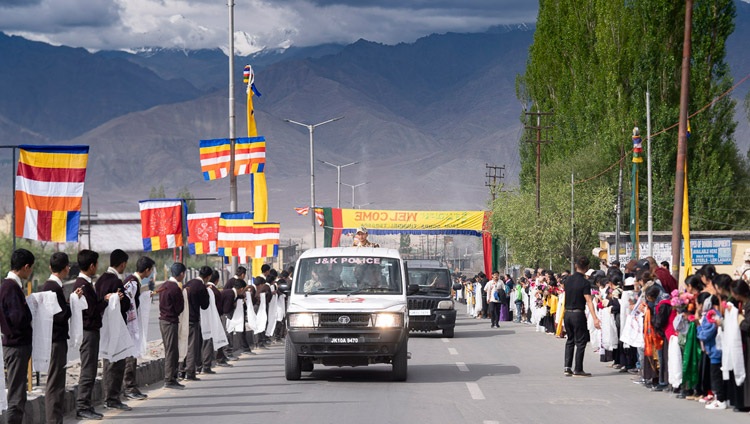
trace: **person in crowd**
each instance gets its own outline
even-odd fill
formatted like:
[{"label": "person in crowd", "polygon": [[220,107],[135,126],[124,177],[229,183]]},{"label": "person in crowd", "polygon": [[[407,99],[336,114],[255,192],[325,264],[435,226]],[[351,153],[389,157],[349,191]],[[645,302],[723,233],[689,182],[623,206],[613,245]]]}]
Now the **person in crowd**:
[{"label": "person in crowd", "polygon": [[353,240],[353,247],[376,247],[374,248],[380,247],[379,244],[370,242],[368,239],[368,231],[364,226],[360,226],[354,235]]},{"label": "person in crowd", "polygon": [[[64,401],[66,381],[66,371],[69,331],[68,321],[71,316],[71,310],[63,291],[63,282],[69,276],[70,264],[68,254],[61,252],[55,252],[50,256],[49,267],[52,274],[42,287],[41,291],[49,291],[55,293],[61,311],[54,315],[53,320],[51,351],[45,394],[45,415],[47,424],[62,424],[64,415]],[[82,288],[77,288],[75,293],[78,297],[82,297]]]},{"label": "person in crowd", "polygon": [[[126,268],[129,256],[122,249],[116,249],[110,253],[110,266],[97,280],[95,284],[95,289],[99,298],[109,298],[110,293],[118,296],[120,300],[121,312],[123,320],[127,323],[127,312],[130,308],[130,299],[124,295],[125,291],[122,279],[122,275]],[[108,409],[117,409],[127,411],[133,409],[122,402],[120,398],[123,382],[125,367],[125,358],[114,362],[104,359],[102,361],[102,369],[104,392],[105,399],[104,406]]]},{"label": "person in crowd", "polygon": [[565,326],[567,334],[564,363],[564,374],[567,376],[588,377],[592,375],[583,370],[583,362],[586,344],[589,340],[589,334],[585,312],[586,307],[593,318],[595,327],[600,329],[600,323],[593,304],[591,294],[591,286],[583,274],[589,267],[589,257],[581,256],[575,262],[575,273],[567,279],[565,287],[566,299],[565,308],[566,312],[565,319]]},{"label": "person in crowd", "polygon": [[491,328],[499,328],[499,322],[500,306],[503,299],[500,293],[502,291],[499,272],[497,271],[493,271],[492,278],[485,287],[485,294],[488,304],[488,311],[490,315],[491,323]]},{"label": "person in crowd", "polygon": [[[127,322],[129,332],[135,343],[139,343],[140,331],[141,327],[149,323],[139,321],[139,311],[141,303],[140,298],[140,291],[143,280],[151,277],[154,272],[154,260],[147,256],[140,256],[136,263],[136,272],[130,275],[123,280],[125,295],[130,299],[130,307],[127,312]],[[125,368],[123,378],[123,393],[126,398],[134,400],[145,400],[148,396],[140,391],[137,379],[137,359],[134,355],[125,359]]]},{"label": "person in crowd", "polygon": [[80,372],[78,386],[78,393],[76,401],[76,419],[102,419],[103,415],[95,411],[93,404],[93,390],[96,379],[100,339],[100,333],[102,325],[102,316],[108,303],[109,293],[104,298],[100,298],[95,289],[91,279],[96,275],[99,253],[85,249],[78,253],[77,260],[80,271],[74,285],[74,290],[81,289],[83,295],[87,302],[88,308],[82,311],[83,331],[82,341],[80,347]]},{"label": "person in crowd", "polygon": [[[196,373],[211,374],[215,374],[212,368],[215,361],[217,366],[222,366],[226,367],[230,366],[223,355],[223,347],[217,350],[214,350],[213,341],[212,339],[204,339],[202,345],[201,364],[200,368],[196,370]],[[206,285],[207,290],[212,291],[214,299],[214,304],[220,317],[222,313],[220,305],[221,293],[217,286],[220,276],[219,271],[213,270],[210,278]]]},{"label": "person in crowd", "polygon": [[740,304],[734,306],[739,309],[739,325],[741,334],[743,350],[743,354],[746,376],[742,385],[736,387],[734,399],[734,411],[739,412],[745,412],[750,410],[750,379],[747,375],[750,371],[750,287],[745,279],[737,279],[732,284],[731,291],[733,296]]},{"label": "person in crowd", "polygon": [[179,365],[178,378],[195,381],[200,380],[196,375],[196,365],[200,360],[203,340],[201,331],[200,310],[204,310],[208,309],[210,300],[206,286],[213,272],[211,268],[207,266],[202,266],[198,271],[199,278],[193,279],[184,284],[184,289],[187,290],[187,296],[189,315],[189,329],[187,353]]},{"label": "person in crowd", "polygon": [[710,386],[714,396],[712,400],[706,402],[705,408],[711,410],[719,410],[726,409],[726,396],[722,374],[721,367],[722,352],[717,344],[716,340],[719,328],[722,324],[722,316],[720,312],[720,302],[718,296],[712,295],[707,301],[708,308],[704,309],[704,312],[697,330],[697,338],[702,341],[704,349],[710,361]]},{"label": "person in crowd", "polygon": [[159,291],[160,328],[164,347],[164,387],[172,389],[184,389],[184,385],[178,382],[179,344],[178,336],[179,318],[185,307],[182,291],[186,268],[184,264],[176,262],[170,267],[170,278],[164,282]]},{"label": "person in crowd", "polygon": [[26,300],[23,287],[23,281],[31,277],[36,257],[27,249],[15,249],[11,255],[10,260],[10,271],[0,285],[0,329],[2,333],[3,357],[6,370],[7,403],[8,407],[4,415],[7,424],[21,424],[24,420],[25,407],[27,399],[27,372],[32,351],[32,315]]}]

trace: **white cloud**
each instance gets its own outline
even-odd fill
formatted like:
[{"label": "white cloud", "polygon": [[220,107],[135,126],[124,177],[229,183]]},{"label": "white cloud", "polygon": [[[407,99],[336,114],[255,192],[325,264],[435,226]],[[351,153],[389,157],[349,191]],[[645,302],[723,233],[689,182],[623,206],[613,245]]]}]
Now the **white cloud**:
[{"label": "white cloud", "polygon": [[[458,31],[481,31],[492,25],[534,21],[538,2],[523,0],[350,0],[235,0],[235,31],[245,33],[239,40],[252,40],[246,48],[287,46],[291,44],[301,46],[332,42],[346,43],[361,38],[390,44],[414,39],[435,32]],[[17,0],[0,0],[0,31],[49,42],[93,49],[129,49],[145,46],[189,48],[210,48],[227,45],[228,6],[223,0],[40,0],[21,2]]]}]

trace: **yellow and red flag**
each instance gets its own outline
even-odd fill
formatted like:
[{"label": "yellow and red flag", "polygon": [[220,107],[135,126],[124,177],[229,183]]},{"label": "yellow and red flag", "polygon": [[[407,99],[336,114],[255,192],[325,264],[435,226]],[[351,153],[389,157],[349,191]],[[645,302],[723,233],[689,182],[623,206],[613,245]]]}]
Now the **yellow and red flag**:
[{"label": "yellow and red flag", "polygon": [[217,244],[220,213],[198,213],[194,214],[188,214],[187,218],[188,226],[188,243],[190,254],[216,254],[218,251]]},{"label": "yellow and red flag", "polygon": [[154,200],[143,200],[139,202],[140,213],[141,215],[142,237],[144,251],[152,251],[178,247],[183,246],[183,218],[185,207],[185,202],[181,199],[158,199]]},{"label": "yellow and red flag", "polygon": [[262,223],[254,222],[252,212],[228,212],[221,214],[219,219],[218,240],[218,252],[219,256],[236,257],[264,258],[278,255],[278,248],[280,236],[280,223]]},{"label": "yellow and red flag", "polygon": [[45,146],[24,145],[19,146],[20,152],[15,185],[16,219],[15,236],[33,240],[59,242],[78,242],[80,215],[89,147],[85,146]]}]

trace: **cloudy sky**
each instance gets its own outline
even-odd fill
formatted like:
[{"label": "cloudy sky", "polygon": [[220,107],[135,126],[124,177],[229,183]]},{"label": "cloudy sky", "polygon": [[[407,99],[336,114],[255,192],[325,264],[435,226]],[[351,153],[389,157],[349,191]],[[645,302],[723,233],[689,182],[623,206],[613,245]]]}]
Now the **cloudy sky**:
[{"label": "cloudy sky", "polygon": [[[360,38],[389,44],[412,41],[430,33],[452,31],[461,32],[482,31],[493,25],[534,22],[539,1],[533,0],[235,0],[235,30],[246,33],[238,43],[242,47],[246,39],[257,47],[272,47],[290,44],[301,46],[331,42],[348,43]],[[0,0],[0,31],[54,44],[60,44],[91,49],[130,49],[146,46],[197,48],[226,46],[228,19],[227,0]]]}]

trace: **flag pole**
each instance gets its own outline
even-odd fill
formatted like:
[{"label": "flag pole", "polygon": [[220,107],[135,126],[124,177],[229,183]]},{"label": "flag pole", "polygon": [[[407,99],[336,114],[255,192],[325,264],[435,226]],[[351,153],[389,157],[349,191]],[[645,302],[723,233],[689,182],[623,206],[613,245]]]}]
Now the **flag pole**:
[{"label": "flag pole", "polygon": [[[228,64],[229,70],[229,127],[230,149],[230,168],[229,172],[230,184],[230,212],[237,212],[238,208],[237,201],[237,180],[235,174],[235,146],[236,130],[235,126],[234,83],[234,0],[228,0],[229,18],[229,53],[228,51],[229,60]],[[231,257],[231,273],[234,274],[237,268],[237,257]]]},{"label": "flag pole", "polygon": [[646,138],[647,144],[647,195],[648,199],[647,203],[648,213],[647,221],[648,241],[648,248],[649,256],[653,258],[653,225],[652,202],[652,175],[651,152],[651,128],[650,105],[650,94],[647,88],[646,95],[647,132]]},{"label": "flag pole", "polygon": [[16,149],[20,146],[14,145],[0,145],[0,148],[4,148],[11,149],[12,153],[11,165],[12,179],[11,177],[12,203],[12,208],[10,228],[10,233],[12,237],[12,250],[15,251],[16,247],[16,236],[15,232],[16,220],[16,192],[15,188],[16,170]]}]

